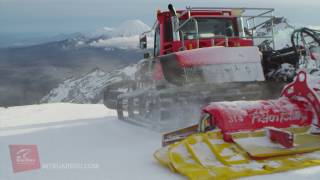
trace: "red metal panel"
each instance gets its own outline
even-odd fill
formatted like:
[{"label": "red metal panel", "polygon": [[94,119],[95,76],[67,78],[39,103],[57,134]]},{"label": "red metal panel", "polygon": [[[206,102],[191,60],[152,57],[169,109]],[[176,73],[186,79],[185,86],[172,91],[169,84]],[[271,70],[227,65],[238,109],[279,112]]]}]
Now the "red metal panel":
[{"label": "red metal panel", "polygon": [[203,48],[195,49],[187,51],[176,52],[176,55],[180,65],[184,67],[189,67],[205,65],[216,64],[229,64],[252,63],[260,63],[261,61],[260,57],[260,53],[257,47],[231,47],[227,48],[223,47],[210,47],[208,48]]},{"label": "red metal panel", "polygon": [[[312,123],[320,127],[320,93],[319,89],[320,85],[320,82],[311,82],[314,84],[308,84],[308,78],[306,72],[302,71],[300,71],[296,77],[296,78],[295,82],[290,84],[285,87],[282,93],[282,96],[284,96],[288,97],[292,99],[298,99],[303,100],[309,103],[311,108],[312,108],[315,113],[315,118],[317,121]],[[311,80],[312,78],[313,77],[309,78]]]},{"label": "red metal panel", "polygon": [[[247,46],[253,46],[253,41],[248,39],[234,38],[229,38],[228,41],[228,47],[232,47]],[[212,44],[212,39],[200,39],[199,43],[200,47],[200,48],[207,47],[221,46],[225,46],[225,39],[222,39],[218,38],[214,40],[214,44]],[[185,49],[189,50],[190,48],[190,43],[193,48],[191,49],[195,49],[196,47],[196,40],[185,40]],[[182,44],[180,41],[176,41],[172,43],[173,49],[174,52],[178,52],[182,48]]]},{"label": "red metal panel", "polygon": [[294,145],[294,136],[292,132],[286,131],[282,129],[275,128],[269,127],[270,128],[266,128],[268,134],[271,141],[280,144],[286,148],[292,148]]},{"label": "red metal panel", "polygon": [[[306,103],[293,101],[285,97],[281,98],[277,100],[246,101],[230,102],[222,102],[212,103],[203,110],[208,112],[214,117],[215,121],[215,125],[221,129],[224,134],[234,133],[235,132],[257,130],[266,127],[286,128],[293,125],[302,126],[306,126],[312,124],[313,112]],[[230,140],[229,137],[225,136],[226,140]]]},{"label": "red metal panel", "polygon": [[[297,76],[296,80],[285,88],[283,92],[282,97],[276,100],[245,101],[225,102],[214,102],[203,108],[204,112],[210,113],[211,117],[211,124],[221,129],[224,135],[225,141],[232,141],[230,134],[236,132],[258,130],[266,127],[285,128],[293,126],[307,126],[315,123],[319,126],[319,115],[320,111],[319,106],[320,101],[319,96],[307,83],[307,77],[306,73],[302,71]],[[318,122],[313,122],[315,118]]]}]

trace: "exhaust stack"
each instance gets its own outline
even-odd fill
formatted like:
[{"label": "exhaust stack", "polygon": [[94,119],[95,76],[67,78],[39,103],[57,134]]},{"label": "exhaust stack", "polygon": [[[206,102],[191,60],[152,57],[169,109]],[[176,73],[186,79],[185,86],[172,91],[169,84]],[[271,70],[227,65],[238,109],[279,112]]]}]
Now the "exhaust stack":
[{"label": "exhaust stack", "polygon": [[180,25],[179,20],[179,18],[175,9],[172,4],[169,4],[168,7],[169,11],[171,14],[172,15],[171,20],[173,32],[172,31],[173,35],[173,40],[176,41],[180,41],[180,35],[178,29]]},{"label": "exhaust stack", "polygon": [[175,9],[172,4],[169,4],[168,7],[169,10],[172,15],[173,16],[177,16],[176,10]]}]

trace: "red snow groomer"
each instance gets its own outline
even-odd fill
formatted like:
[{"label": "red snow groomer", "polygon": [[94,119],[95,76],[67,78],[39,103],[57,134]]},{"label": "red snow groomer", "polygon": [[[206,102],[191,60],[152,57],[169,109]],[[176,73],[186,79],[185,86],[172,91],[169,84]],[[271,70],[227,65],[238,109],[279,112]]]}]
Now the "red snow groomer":
[{"label": "red snow groomer", "polygon": [[161,163],[182,174],[187,176],[191,179],[208,179],[217,178],[230,179],[247,176],[272,173],[311,166],[320,165],[320,137],[319,133],[320,115],[320,78],[311,76],[307,77],[307,73],[301,70],[294,81],[286,86],[283,90],[280,98],[273,100],[245,101],[217,102],[213,102],[202,108],[202,115],[198,124],[193,126],[169,133],[163,135],[163,148],[159,149],[155,154],[156,159]]},{"label": "red snow groomer", "polygon": [[108,108],[116,109],[118,113],[118,119],[127,121],[165,131],[171,130],[189,125],[200,115],[200,107],[204,104],[217,101],[270,99],[278,97],[284,85],[291,81],[295,75],[295,71],[303,64],[307,65],[311,61],[309,57],[313,54],[310,49],[317,50],[320,40],[312,31],[295,31],[292,47],[279,50],[274,49],[274,42],[273,29],[275,23],[285,23],[283,18],[277,18],[273,16],[274,8],[226,8],[192,7],[176,11],[170,4],[167,11],[157,11],[155,23],[151,31],[141,34],[140,39],[140,47],[148,52],[147,40],[152,34],[154,41],[152,52],[145,53],[145,58],[136,65],[137,72],[130,78],[122,78],[122,81],[116,81],[105,88],[104,103]]},{"label": "red snow groomer", "polygon": [[[183,10],[176,11],[170,4],[168,11],[158,11],[156,15],[156,22],[151,30],[140,35],[140,48],[148,50],[147,42],[148,34],[154,35],[153,53],[145,53],[145,59],[138,63],[136,75],[122,81],[113,83],[106,88],[104,96],[104,104],[109,108],[116,109],[118,113],[118,118],[122,120],[134,120],[134,123],[155,127],[166,130],[182,127],[190,124],[194,119],[200,115],[199,108],[204,104],[215,101],[244,99],[249,100],[275,98],[279,95],[283,86],[292,80],[299,63],[299,58],[306,55],[305,50],[301,50],[299,42],[296,46],[277,51],[273,49],[274,45],[273,25],[283,20],[273,16],[274,8],[221,8],[189,7]],[[308,42],[296,38],[300,42]],[[177,118],[181,122],[174,122]]]}]

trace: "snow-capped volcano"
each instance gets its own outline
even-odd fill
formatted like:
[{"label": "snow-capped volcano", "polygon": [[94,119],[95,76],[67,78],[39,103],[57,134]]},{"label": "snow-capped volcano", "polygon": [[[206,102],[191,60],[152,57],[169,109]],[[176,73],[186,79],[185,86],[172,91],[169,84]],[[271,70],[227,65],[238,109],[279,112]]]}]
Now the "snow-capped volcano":
[{"label": "snow-capped volcano", "polygon": [[[139,37],[140,34],[147,31],[151,29],[148,25],[139,20],[129,20],[122,23],[116,28],[108,28],[110,27],[100,29],[94,34],[100,34],[100,36],[90,43],[90,46],[95,47],[104,48],[109,50],[111,48],[130,49],[138,49]],[[106,38],[106,37],[110,37],[111,38]]]},{"label": "snow-capped volcano", "polygon": [[91,38],[99,38],[104,37],[111,38],[112,36],[113,31],[114,33],[115,28],[109,27],[106,26],[106,27],[99,28],[93,32],[92,32],[87,35]]},{"label": "snow-capped volcano", "polygon": [[126,21],[119,25],[114,31],[116,37],[127,37],[139,35],[142,33],[151,29],[150,27],[141,21],[139,20],[128,20],[130,21]]},{"label": "snow-capped volcano", "polygon": [[128,20],[123,22],[117,26],[115,27],[111,27],[107,26],[100,28],[99,28],[93,32],[88,34],[89,37],[94,38],[98,38],[102,36],[109,37],[109,38],[118,37],[129,37],[139,35],[142,33],[151,29],[148,25],[141,21],[141,20],[136,19],[134,20]]}]

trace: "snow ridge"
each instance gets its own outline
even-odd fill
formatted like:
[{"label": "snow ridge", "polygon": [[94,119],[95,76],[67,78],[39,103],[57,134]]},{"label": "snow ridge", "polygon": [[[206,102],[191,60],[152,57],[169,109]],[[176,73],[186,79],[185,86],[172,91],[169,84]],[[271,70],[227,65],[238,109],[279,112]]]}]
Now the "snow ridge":
[{"label": "snow ridge", "polygon": [[92,71],[79,77],[75,77],[68,79],[63,82],[56,88],[51,90],[47,95],[42,98],[40,102],[43,103],[67,102],[78,103],[102,103],[104,88],[111,84],[122,81],[124,79],[129,79],[133,77],[136,70],[136,65],[131,65],[121,70],[117,70],[107,73],[102,70],[98,68],[93,69]]}]

